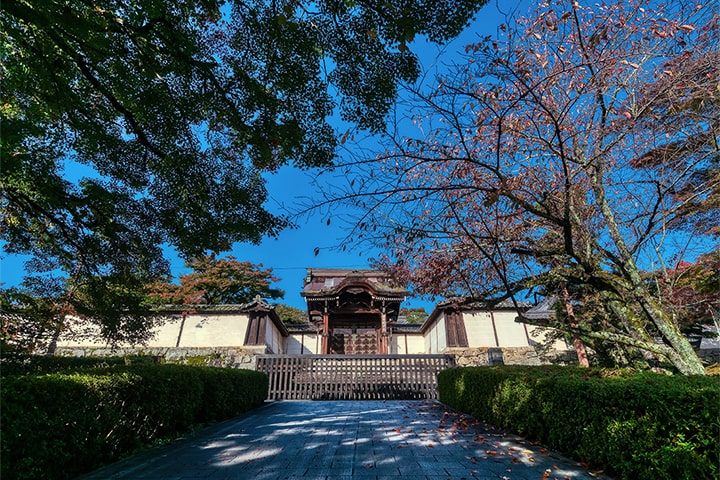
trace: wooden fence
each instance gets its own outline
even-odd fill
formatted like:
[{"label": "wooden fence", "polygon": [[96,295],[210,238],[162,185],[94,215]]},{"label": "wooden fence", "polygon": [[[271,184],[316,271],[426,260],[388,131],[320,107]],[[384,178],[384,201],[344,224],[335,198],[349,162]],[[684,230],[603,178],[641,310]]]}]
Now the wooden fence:
[{"label": "wooden fence", "polygon": [[268,400],[314,400],[421,399],[438,399],[437,374],[440,370],[455,367],[455,355],[411,355],[257,355],[257,369],[267,373],[269,377]]}]

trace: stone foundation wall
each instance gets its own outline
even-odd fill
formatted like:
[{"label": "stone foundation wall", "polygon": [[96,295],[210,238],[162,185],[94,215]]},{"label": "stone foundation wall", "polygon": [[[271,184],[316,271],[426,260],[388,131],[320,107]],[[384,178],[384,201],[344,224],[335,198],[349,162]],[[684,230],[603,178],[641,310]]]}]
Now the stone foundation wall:
[{"label": "stone foundation wall", "polygon": [[488,347],[466,348],[452,348],[448,349],[443,353],[455,354],[457,364],[462,367],[467,366],[510,365],[524,365],[533,366],[549,364],[559,364],[563,365],[572,364],[577,364],[577,357],[574,351],[556,351],[547,354],[539,355],[533,347],[529,346],[525,347]]},{"label": "stone foundation wall", "polygon": [[[256,369],[256,355],[268,353],[265,347],[211,347],[207,348],[195,347],[178,348],[170,347],[101,348],[93,347],[60,347],[55,354],[59,356],[123,356],[142,355],[155,357],[159,363],[168,363],[202,365],[231,368]],[[549,352],[540,356],[533,347],[478,347],[476,348],[448,348],[444,353],[455,354],[457,366],[520,365],[544,365],[548,364],[565,365],[577,365],[577,356],[573,350]],[[720,348],[699,350],[698,354],[706,365],[720,363]]]},{"label": "stone foundation wall", "polygon": [[[443,353],[455,354],[457,365],[462,367],[467,366],[510,365],[528,365],[532,366],[552,364],[559,365],[578,365],[578,360],[575,350],[553,351],[539,355],[533,347],[479,347],[477,348],[449,348]],[[705,348],[697,351],[700,358],[705,365],[711,365],[720,363],[720,348]]]},{"label": "stone foundation wall", "polygon": [[154,357],[158,363],[184,364],[256,370],[256,355],[268,353],[265,347],[250,348],[246,347],[153,347],[111,348],[83,347],[59,347],[55,354],[59,356],[73,356],[77,357],[92,356],[96,357],[111,356],[133,356],[138,355]]}]

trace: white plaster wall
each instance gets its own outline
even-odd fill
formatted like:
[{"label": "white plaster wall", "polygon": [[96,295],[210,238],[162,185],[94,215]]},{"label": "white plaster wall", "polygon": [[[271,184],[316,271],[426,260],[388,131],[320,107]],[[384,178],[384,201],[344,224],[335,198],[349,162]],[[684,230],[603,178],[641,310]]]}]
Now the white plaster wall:
[{"label": "white plaster wall", "polygon": [[[546,342],[548,336],[552,329],[529,325],[527,326],[530,339],[530,343],[533,345],[537,343],[542,343]],[[567,350],[573,348],[572,346],[568,344],[565,340],[561,338],[556,340],[551,344],[553,349],[560,350]]]},{"label": "white plaster wall", "polygon": [[498,335],[499,346],[504,347],[520,347],[529,345],[523,323],[515,322],[515,319],[518,315],[515,311],[500,311],[494,313],[495,323]]},{"label": "white plaster wall", "polygon": [[426,352],[431,354],[443,352],[447,347],[445,320],[445,318],[443,314],[426,333],[425,344]]},{"label": "white plaster wall", "polygon": [[[111,346],[105,340],[101,338],[100,329],[96,324],[86,322],[76,317],[69,317],[67,324],[69,330],[63,333],[58,340],[58,347],[87,347],[102,348]],[[172,316],[163,320],[161,324],[153,328],[153,336],[144,345],[150,347],[175,347],[180,329],[181,323],[181,316]],[[119,343],[116,347],[131,347],[132,345],[125,343]]]},{"label": "white plaster wall", "polygon": [[401,334],[393,333],[389,338],[389,342],[388,349],[390,354],[406,354],[405,342],[406,334]]},{"label": "white plaster wall", "polygon": [[421,354],[425,353],[425,344],[423,336],[420,334],[407,334],[407,345],[408,351],[403,353],[412,354]]},{"label": "white plaster wall", "polygon": [[151,347],[175,347],[177,342],[182,320],[181,316],[175,316],[170,318],[158,327],[154,329],[154,337],[146,344]]},{"label": "white plaster wall", "polygon": [[[228,315],[206,314],[191,314],[186,316],[179,345],[177,343],[182,323],[182,317],[178,315],[170,317],[160,325],[153,329],[153,336],[144,346],[151,347],[200,347],[239,346],[243,345],[248,325],[248,316],[244,314]],[[95,325],[83,323],[77,319],[73,322],[69,322],[72,330],[61,336],[58,342],[58,347],[70,347],[79,346],[102,347],[108,346],[107,342],[101,339],[99,328]],[[72,334],[76,332],[83,332],[82,338],[77,338]],[[121,343],[117,347],[128,347],[133,345]]]},{"label": "white plaster wall", "polygon": [[285,338],[285,345],[284,349],[287,354],[294,355],[301,354],[301,335],[297,334],[292,334]]},{"label": "white plaster wall", "polygon": [[194,314],[187,317],[180,342],[180,347],[203,347],[226,346],[242,346],[244,342],[248,323],[248,315],[243,314],[231,315]]},{"label": "white plaster wall", "polygon": [[320,335],[316,334],[305,334],[303,337],[304,342],[305,352],[315,354],[319,353],[320,349]]},{"label": "white plaster wall", "polygon": [[489,312],[463,312],[463,315],[469,347],[497,347],[495,336],[493,330],[492,321]]},{"label": "white plaster wall", "polygon": [[277,351],[276,340],[274,334],[274,329],[271,321],[266,321],[265,324],[265,335],[264,333],[266,347],[269,349],[270,353],[281,353]]},{"label": "white plaster wall", "polygon": [[266,345],[272,353],[276,354],[280,354],[285,353],[284,343],[282,335],[273,322],[268,319],[266,323]]},{"label": "white plaster wall", "polygon": [[284,339],[280,330],[276,327],[274,323],[270,322],[272,326],[274,332],[274,336],[277,350],[276,353],[286,353],[285,344]]},{"label": "white plaster wall", "polygon": [[[78,317],[68,316],[65,321],[66,331],[61,334],[57,342],[58,347],[84,346],[93,347],[104,347],[108,346],[106,341],[100,339],[100,329],[97,325],[85,323]],[[80,339],[77,335],[81,335]]]},{"label": "white plaster wall", "polygon": [[420,334],[397,333],[393,333],[390,338],[389,351],[390,354],[402,354],[425,353],[425,338]]},{"label": "white plaster wall", "polygon": [[292,334],[285,339],[285,348],[284,352],[288,354],[298,355],[299,354],[317,354],[318,339],[318,335],[304,333],[306,334]]}]

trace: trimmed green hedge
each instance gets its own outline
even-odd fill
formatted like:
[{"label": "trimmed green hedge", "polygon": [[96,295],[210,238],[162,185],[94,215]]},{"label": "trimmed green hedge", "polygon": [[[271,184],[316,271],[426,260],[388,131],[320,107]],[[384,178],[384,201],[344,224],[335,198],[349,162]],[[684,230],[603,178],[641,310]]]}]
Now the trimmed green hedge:
[{"label": "trimmed green hedge", "polygon": [[71,478],[117,459],[155,441],[173,438],[190,430],[194,425],[230,418],[263,404],[267,394],[268,380],[264,373],[254,371],[171,365],[120,365],[72,373],[56,373],[41,375],[4,376],[0,391],[2,434],[2,478],[22,480],[41,478],[50,480]]},{"label": "trimmed green hedge", "polygon": [[8,354],[3,353],[0,362],[0,376],[4,377],[20,375],[76,372],[118,365],[156,364],[160,363],[157,358],[150,356],[136,355],[108,357],[66,357],[50,355]]},{"label": "trimmed green hedge", "polygon": [[504,367],[479,367],[445,370],[439,374],[440,400],[447,405],[487,422],[503,427],[598,467],[619,478],[647,480],[718,479],[720,454],[718,436],[720,429],[720,384],[717,377],[689,377],[631,372],[622,373],[566,367]]}]

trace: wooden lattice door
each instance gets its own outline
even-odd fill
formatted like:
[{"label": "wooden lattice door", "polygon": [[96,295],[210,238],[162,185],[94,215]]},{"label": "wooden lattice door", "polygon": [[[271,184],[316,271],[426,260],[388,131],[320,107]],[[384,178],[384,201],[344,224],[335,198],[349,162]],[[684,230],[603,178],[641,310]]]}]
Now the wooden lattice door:
[{"label": "wooden lattice door", "polygon": [[378,354],[378,335],[376,329],[364,328],[357,328],[351,335],[347,336],[345,346],[345,353],[348,354],[363,355]]},{"label": "wooden lattice door", "polygon": [[349,329],[336,328],[331,331],[329,339],[329,354],[346,354],[345,347],[345,340],[346,336],[349,336]]},{"label": "wooden lattice door", "polygon": [[373,355],[378,353],[378,343],[379,333],[376,328],[366,327],[345,327],[341,328],[332,328],[329,340],[329,354],[360,355]]}]

